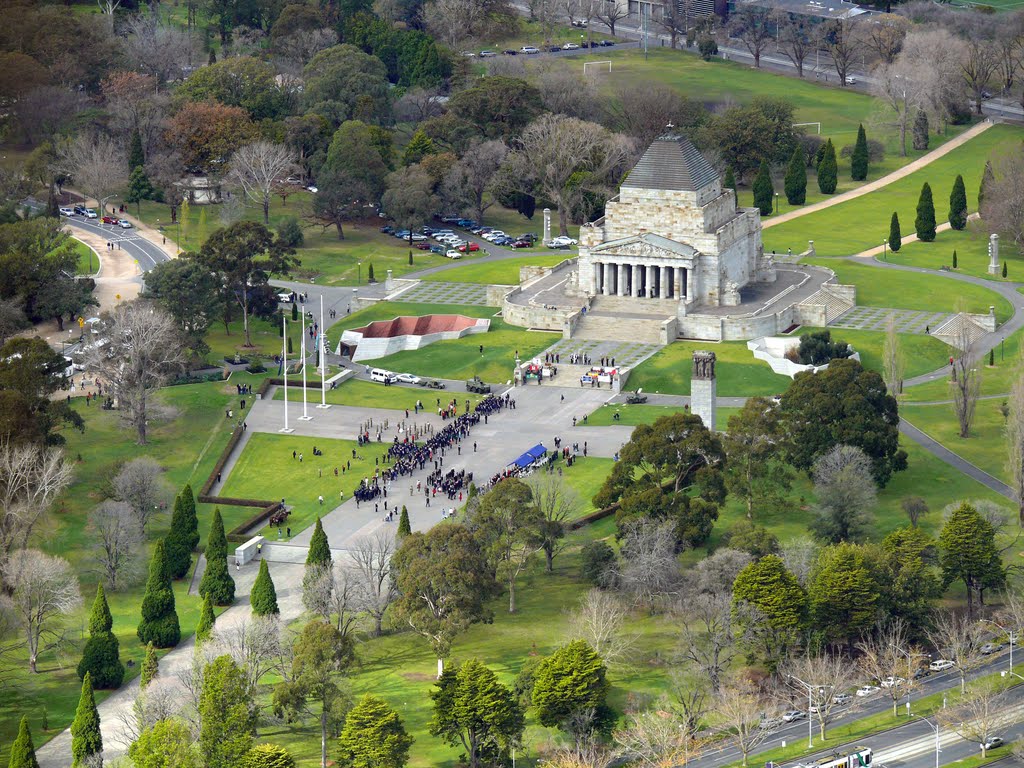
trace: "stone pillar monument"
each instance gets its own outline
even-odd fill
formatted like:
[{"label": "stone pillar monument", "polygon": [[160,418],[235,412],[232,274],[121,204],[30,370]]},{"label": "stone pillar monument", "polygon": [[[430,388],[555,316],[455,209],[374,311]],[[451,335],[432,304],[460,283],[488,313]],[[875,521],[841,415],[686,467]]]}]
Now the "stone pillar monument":
[{"label": "stone pillar monument", "polygon": [[692,353],[693,367],[691,381],[691,395],[690,404],[692,413],[700,417],[707,428],[714,433],[716,429],[715,413],[716,409],[716,382],[715,367],[716,355],[712,352],[699,350]]},{"label": "stone pillar monument", "polygon": [[543,211],[543,229],[542,242],[546,245],[551,239],[551,212],[550,208],[545,208]]},{"label": "stone pillar monument", "polygon": [[989,256],[988,274],[992,275],[996,275],[1000,273],[999,249],[999,235],[994,233],[990,235],[988,248]]}]

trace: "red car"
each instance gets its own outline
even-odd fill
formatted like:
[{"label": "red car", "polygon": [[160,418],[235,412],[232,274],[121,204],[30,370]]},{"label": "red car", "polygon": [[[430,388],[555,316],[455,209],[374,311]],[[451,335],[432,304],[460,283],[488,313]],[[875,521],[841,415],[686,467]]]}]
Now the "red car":
[{"label": "red car", "polygon": [[529,248],[533,245],[530,241],[526,240],[517,240],[509,246],[514,249],[525,248]]},{"label": "red car", "polygon": [[426,250],[430,250],[431,246],[429,242],[417,242],[413,244],[415,248],[422,251]]},{"label": "red car", "polygon": [[462,252],[476,252],[480,250],[480,245],[474,242],[470,242],[458,247],[458,250]]},{"label": "red car", "polygon": [[115,225],[120,221],[115,217],[108,216],[104,216],[102,219],[102,223],[106,224]]}]

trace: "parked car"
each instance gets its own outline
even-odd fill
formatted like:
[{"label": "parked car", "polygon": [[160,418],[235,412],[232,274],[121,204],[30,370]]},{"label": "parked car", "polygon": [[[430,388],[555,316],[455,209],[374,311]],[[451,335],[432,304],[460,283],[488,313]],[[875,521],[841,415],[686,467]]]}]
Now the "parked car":
[{"label": "parked car", "polygon": [[881,690],[879,686],[871,685],[863,685],[856,690],[856,697],[865,697],[870,696],[877,692]]},{"label": "parked car", "polygon": [[504,55],[513,56],[517,55],[517,51],[513,49],[507,49],[502,52]]},{"label": "parked car", "polygon": [[426,242],[419,242],[414,244],[414,247],[419,250],[424,251],[430,250],[433,246]]},{"label": "parked car", "polygon": [[479,244],[473,242],[469,242],[458,247],[458,250],[464,253],[467,252],[476,252],[480,250]]},{"label": "parked car", "polygon": [[900,677],[889,676],[882,679],[880,682],[881,688],[887,688],[898,687],[902,685],[906,682],[904,678]]},{"label": "parked car", "polygon": [[294,176],[290,176],[286,178],[286,183],[296,185],[303,185],[303,181],[300,177]]},{"label": "parked car", "polygon": [[449,249],[445,254],[446,257],[454,260],[456,259],[460,259],[462,255],[458,250],[454,249]]},{"label": "parked car", "polygon": [[580,49],[580,45],[572,42],[567,42],[560,48],[563,50],[576,50]]},{"label": "parked car", "polygon": [[855,85],[857,82],[857,78],[853,76],[847,76],[845,79],[846,84],[849,85]]},{"label": "parked car", "polygon": [[850,702],[852,698],[849,694],[845,693],[840,693],[835,696],[833,701],[837,705],[844,705]]},{"label": "parked car", "polygon": [[533,244],[529,241],[520,239],[512,242],[509,247],[514,249],[525,248],[530,248]]},{"label": "parked car", "polygon": [[603,39],[598,43],[598,44],[603,47],[607,47],[614,46],[615,42],[609,40]]},{"label": "parked car", "polygon": [[1003,746],[1005,742],[1004,738],[999,736],[991,736],[984,740],[984,749],[987,750],[994,749]]},{"label": "parked car", "polygon": [[800,710],[791,710],[784,713],[782,716],[783,722],[790,723],[807,718],[806,717],[806,713]]},{"label": "parked car", "polygon": [[499,237],[505,236],[504,232],[500,230],[494,230],[487,232],[482,235],[483,239],[487,240],[492,242]]},{"label": "parked car", "polygon": [[983,645],[980,649],[980,653],[984,655],[990,655],[1000,651],[1003,647],[1003,643],[991,643],[991,642]]},{"label": "parked car", "polygon": [[69,207],[59,207],[59,214],[63,216],[67,216],[69,217],[75,214],[74,208]]},{"label": "parked car", "polygon": [[118,224],[118,218],[111,216],[102,216],[101,220],[103,224],[114,225]]},{"label": "parked car", "polygon": [[410,234],[410,230],[403,230],[391,233],[395,238],[402,239],[408,238]]},{"label": "parked car", "polygon": [[471,229],[477,225],[477,222],[471,219],[461,219],[456,222],[457,226],[464,229]]},{"label": "parked car", "polygon": [[119,219],[117,222],[117,226],[123,229],[129,229],[133,226],[131,222],[125,219]]},{"label": "parked car", "polygon": [[379,232],[386,234],[394,234],[394,228],[388,224],[384,226],[380,227]]},{"label": "parked car", "polygon": [[952,668],[956,666],[955,661],[944,659],[939,659],[929,663],[929,669],[934,672],[941,672]]},{"label": "parked car", "polygon": [[422,234],[414,233],[404,239],[410,239],[414,242],[418,242],[427,240],[427,236]]},{"label": "parked car", "polygon": [[83,208],[83,214],[86,218],[93,219],[99,218],[96,211],[90,208]]},{"label": "parked car", "polygon": [[587,28],[587,20],[574,20],[570,23],[573,27],[582,28]]},{"label": "parked car", "polygon": [[536,234],[532,233],[525,233],[518,236],[517,235],[517,239],[522,240],[526,240],[532,242],[536,242],[538,238]]},{"label": "parked car", "polygon": [[306,190],[310,192],[311,193],[318,193],[318,187],[315,185],[311,184],[306,187]]},{"label": "parked car", "polygon": [[432,253],[439,254],[444,254],[446,250],[444,247],[437,245],[430,245],[428,250]]},{"label": "parked car", "polygon": [[558,52],[562,50],[560,46],[554,45],[553,46],[549,46],[545,48],[545,51],[553,53]]},{"label": "parked car", "polygon": [[548,243],[548,248],[566,248],[577,244],[577,240],[575,239],[564,236],[557,236]]},{"label": "parked car", "polygon": [[540,53],[539,47],[531,46],[524,46],[520,49],[520,53],[527,54],[535,54]]},{"label": "parked car", "polygon": [[401,383],[412,384],[419,384],[421,380],[418,376],[408,373],[401,373],[396,375],[396,380]]},{"label": "parked car", "polygon": [[497,56],[497,52],[490,50],[483,50],[478,54],[482,58]]},{"label": "parked car", "polygon": [[77,205],[73,207],[73,213],[77,215],[85,215],[86,210],[84,206]]}]

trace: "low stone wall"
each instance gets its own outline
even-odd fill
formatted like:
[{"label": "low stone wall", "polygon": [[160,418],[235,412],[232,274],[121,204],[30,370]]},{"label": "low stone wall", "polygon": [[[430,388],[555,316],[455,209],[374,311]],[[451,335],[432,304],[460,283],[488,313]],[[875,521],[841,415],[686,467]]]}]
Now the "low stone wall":
[{"label": "low stone wall", "polygon": [[552,266],[548,266],[528,265],[520,267],[520,283],[526,283],[537,278],[542,277],[564,268],[570,267],[577,261],[577,257],[570,257]]},{"label": "low stone wall", "polygon": [[684,338],[715,341],[742,340],[774,335],[793,324],[794,311],[792,306],[774,314],[739,317],[699,315],[689,315],[679,319],[678,336]]},{"label": "low stone wall", "polygon": [[486,286],[486,301],[488,306],[501,307],[506,297],[512,293],[519,290],[519,286],[492,284]]},{"label": "low stone wall", "polygon": [[502,317],[505,322],[516,326],[563,332],[571,316],[575,310],[557,310],[546,309],[542,306],[527,306],[512,303],[506,299],[502,306]]},{"label": "low stone wall", "polygon": [[[308,546],[285,542],[269,540],[262,536],[256,536],[236,548],[235,553],[236,562],[244,565],[259,558],[271,562],[278,562],[296,564],[304,564],[308,555]],[[331,552],[334,562],[349,560],[351,556],[348,550],[331,548]],[[258,547],[262,543],[262,552]]]}]

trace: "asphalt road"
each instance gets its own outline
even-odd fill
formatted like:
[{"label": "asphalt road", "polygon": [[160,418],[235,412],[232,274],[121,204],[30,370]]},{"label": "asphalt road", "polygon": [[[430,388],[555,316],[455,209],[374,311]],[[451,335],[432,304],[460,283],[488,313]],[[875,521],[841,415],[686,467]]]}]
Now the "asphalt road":
[{"label": "asphalt road", "polygon": [[148,271],[160,263],[169,259],[167,255],[159,246],[155,245],[139,235],[134,229],[122,229],[115,225],[106,225],[101,223],[99,219],[92,220],[79,216],[61,217],[65,223],[75,229],[90,233],[106,240],[117,244],[138,262],[140,269],[144,272]]}]

